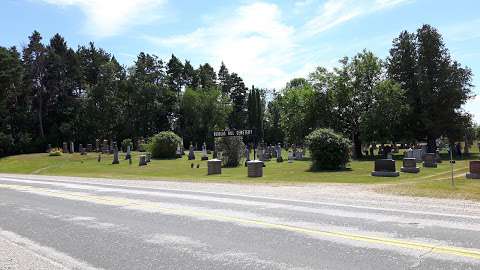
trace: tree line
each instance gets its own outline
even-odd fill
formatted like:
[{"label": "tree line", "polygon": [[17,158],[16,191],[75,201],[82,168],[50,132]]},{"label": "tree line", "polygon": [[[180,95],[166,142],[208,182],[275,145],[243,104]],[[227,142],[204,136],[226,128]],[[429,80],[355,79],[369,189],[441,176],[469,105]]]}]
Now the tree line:
[{"label": "tree line", "polygon": [[424,25],[414,33],[402,32],[393,42],[389,57],[383,61],[366,49],[353,57],[340,59],[338,67],[330,70],[320,66],[306,78],[294,78],[281,90],[247,87],[239,75],[231,71],[222,63],[217,73],[208,62],[194,68],[188,60],[182,61],[173,54],[167,62],[154,55],[141,52],[131,67],[121,66],[114,56],[92,43],[74,49],[68,46],[63,37],[56,33],[45,45],[39,32],[34,31],[23,49],[0,47],[0,155],[44,151],[47,144],[58,145],[65,141],[92,143],[97,139],[112,139],[117,141],[150,137],[161,131],[172,130],[183,138],[185,144],[213,144],[212,130],[227,129],[255,129],[259,140],[268,143],[303,143],[305,136],[319,127],[327,127],[343,134],[354,142],[354,155],[360,158],[362,146],[373,143],[428,141],[430,150],[434,150],[436,140],[444,136],[452,141],[459,140],[472,125],[471,116],[461,108],[472,95],[472,71],[461,65],[451,57],[438,31],[429,25]]}]

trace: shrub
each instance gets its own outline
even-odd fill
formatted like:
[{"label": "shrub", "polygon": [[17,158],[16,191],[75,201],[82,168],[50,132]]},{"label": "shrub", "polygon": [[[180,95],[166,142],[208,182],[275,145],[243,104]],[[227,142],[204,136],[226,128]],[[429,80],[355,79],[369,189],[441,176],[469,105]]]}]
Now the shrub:
[{"label": "shrub", "polygon": [[62,156],[62,151],[57,149],[54,150],[53,149],[50,153],[49,151],[49,156]]},{"label": "shrub", "polygon": [[218,138],[216,142],[216,150],[222,153],[222,165],[225,167],[238,167],[242,158],[245,147],[241,136],[236,136],[234,137],[226,137]]},{"label": "shrub", "polygon": [[176,158],[176,151],[177,147],[181,142],[181,138],[173,132],[169,131],[165,131],[159,133],[153,137],[151,139],[146,148],[152,153],[152,158],[162,158],[166,159],[171,158]]},{"label": "shrub", "polygon": [[307,135],[306,140],[311,154],[312,162],[312,171],[321,170],[337,170],[345,167],[350,158],[350,149],[351,141],[330,129],[318,129]]}]

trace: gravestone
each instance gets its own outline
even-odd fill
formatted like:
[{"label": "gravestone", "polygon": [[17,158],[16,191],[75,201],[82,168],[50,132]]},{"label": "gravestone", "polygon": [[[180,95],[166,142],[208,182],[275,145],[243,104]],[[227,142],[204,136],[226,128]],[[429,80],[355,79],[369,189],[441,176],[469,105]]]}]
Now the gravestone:
[{"label": "gravestone", "polygon": [[45,152],[50,153],[52,151],[52,147],[51,144],[48,144],[47,149],[47,151]]},{"label": "gravestone", "polygon": [[436,150],[436,155],[435,156],[437,164],[438,163],[442,163],[442,160],[440,155],[439,150]]},{"label": "gravestone", "polygon": [[250,150],[248,145],[245,145],[245,155],[246,161],[250,161]]},{"label": "gravestone", "polygon": [[378,159],[380,160],[375,160],[374,170],[371,174],[372,176],[385,177],[398,177],[400,173],[396,171],[395,165],[395,161],[391,159]]},{"label": "gravestone", "polygon": [[466,174],[466,177],[469,179],[480,179],[480,161],[470,161],[469,166],[469,173]]},{"label": "gravestone", "polygon": [[423,166],[424,167],[433,168],[437,168],[436,158],[436,154],[434,153],[427,153],[424,155]]},{"label": "gravestone", "polygon": [[146,162],[147,158],[146,160],[146,155],[140,155],[139,158],[139,166],[143,166],[147,165],[147,160]]},{"label": "gravestone", "polygon": [[106,140],[103,140],[101,152],[104,154],[108,154],[110,150],[109,147],[108,140],[104,139]]},{"label": "gravestone", "polygon": [[247,173],[248,177],[262,177],[263,175],[263,167],[264,163],[262,161],[258,160],[247,161]]},{"label": "gravestone", "polygon": [[288,151],[288,163],[293,163],[294,157],[294,155],[292,151]]},{"label": "gravestone", "polygon": [[81,155],[86,155],[86,150],[83,146],[83,144],[79,144],[79,150]]},{"label": "gravestone", "polygon": [[70,142],[70,152],[72,155],[75,151],[74,147],[74,143],[72,142]]},{"label": "gravestone", "polygon": [[415,158],[404,158],[403,161],[403,167],[401,167],[401,172],[410,173],[418,173],[420,170],[421,169],[417,167],[417,163]]},{"label": "gravestone", "polygon": [[207,167],[208,167],[207,171],[208,175],[219,174],[221,174],[221,160],[217,159],[212,159],[207,161]]},{"label": "gravestone", "polygon": [[96,152],[100,152],[101,151],[100,146],[100,141],[101,140],[97,139],[95,141],[95,146]]},{"label": "gravestone", "polygon": [[148,152],[146,154],[146,162],[149,163],[151,162],[151,154],[152,153]]},{"label": "gravestone", "polygon": [[304,152],[303,153],[303,148],[297,148],[297,151],[295,155],[295,160],[303,160]]},{"label": "gravestone", "polygon": [[87,151],[88,152],[92,152],[93,151],[93,147],[92,144],[87,144],[86,152]]},{"label": "gravestone", "polygon": [[129,145],[127,145],[127,151],[125,156],[125,160],[130,160],[132,158],[131,153],[131,146]]},{"label": "gravestone", "polygon": [[409,148],[411,149],[406,150],[406,157],[409,158],[415,158],[417,163],[419,163],[423,161],[423,159],[424,151],[421,149],[413,149]]},{"label": "gravestone", "polygon": [[119,164],[119,153],[118,148],[116,143],[114,143],[112,149],[113,147],[113,159],[112,164]]},{"label": "gravestone", "polygon": [[282,148],[279,142],[275,147],[276,158],[277,162],[283,162],[282,152]]},{"label": "gravestone", "polygon": [[176,154],[176,158],[181,158],[183,154],[183,152],[181,148],[181,145],[179,144],[177,145]]},{"label": "gravestone", "polygon": [[202,146],[202,155],[201,160],[208,160],[208,157],[206,144],[205,141]]},{"label": "gravestone", "polygon": [[188,160],[195,160],[194,148],[192,144],[190,144],[189,151]]},{"label": "gravestone", "polygon": [[256,154],[257,152],[257,160],[264,161],[264,150],[262,145],[260,144],[257,149]]}]

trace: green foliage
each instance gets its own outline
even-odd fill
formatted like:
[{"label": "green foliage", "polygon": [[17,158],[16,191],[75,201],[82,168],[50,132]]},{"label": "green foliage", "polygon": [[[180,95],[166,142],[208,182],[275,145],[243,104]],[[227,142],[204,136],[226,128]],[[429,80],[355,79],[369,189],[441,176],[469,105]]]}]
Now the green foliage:
[{"label": "green foliage", "polygon": [[351,142],[346,138],[330,129],[317,129],[311,133],[305,138],[311,154],[312,161],[312,165],[311,169],[315,171],[320,170],[337,170],[345,167],[349,161],[350,153],[350,146]]},{"label": "green foliage", "polygon": [[164,131],[166,132],[161,132],[154,136],[150,141],[147,148],[152,154],[152,158],[165,159],[176,158],[176,152],[177,146],[181,143],[181,139],[178,135],[173,132],[169,131]]},{"label": "green foliage", "polygon": [[256,131],[257,141],[262,141],[264,135],[263,130],[264,108],[264,103],[261,97],[260,90],[255,88],[253,86],[248,96],[247,102],[248,108],[248,127],[253,129]]},{"label": "green foliage", "polygon": [[213,143],[212,131],[218,129],[224,129],[225,127],[227,118],[231,111],[231,107],[228,103],[228,98],[221,94],[219,88],[203,89],[204,90],[187,88],[183,96],[182,103],[182,124],[183,138],[185,142],[191,142],[201,144],[205,142],[211,146]]},{"label": "green foliage", "polygon": [[62,151],[58,150],[53,151],[49,152],[49,156],[62,156]]},{"label": "green foliage", "polygon": [[443,135],[453,138],[464,132],[465,127],[464,123],[469,122],[470,116],[463,111],[462,107],[471,96],[472,90],[472,73],[470,69],[462,67],[457,61],[453,60],[447,49],[439,32],[429,25],[424,25],[414,33],[402,32],[399,37],[394,40],[388,61],[388,75],[406,90],[407,101],[411,108],[408,119],[408,124],[405,128],[412,131],[412,137],[421,140],[427,140],[430,152],[435,152],[435,140]]},{"label": "green foliage", "polygon": [[245,147],[241,136],[234,136],[230,137],[223,137],[216,139],[216,150],[222,153],[222,162],[224,167],[235,167],[239,166],[242,158]]}]

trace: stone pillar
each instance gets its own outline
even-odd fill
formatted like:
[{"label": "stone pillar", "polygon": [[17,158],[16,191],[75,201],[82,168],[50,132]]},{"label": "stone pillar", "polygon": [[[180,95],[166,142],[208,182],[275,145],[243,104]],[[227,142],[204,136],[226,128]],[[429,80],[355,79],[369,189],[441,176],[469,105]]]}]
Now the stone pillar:
[{"label": "stone pillar", "polygon": [[127,160],[131,159],[131,147],[129,144],[127,147],[126,157],[125,155],[125,160]]},{"label": "stone pillar", "polygon": [[212,159],[207,161],[208,171],[208,175],[217,174],[221,174],[221,160],[217,159]]},{"label": "stone pillar", "polygon": [[72,155],[75,151],[74,147],[74,143],[72,142],[70,142],[70,152]]},{"label": "stone pillar", "polygon": [[115,142],[113,145],[113,159],[112,164],[119,164],[119,153],[118,148]]}]

